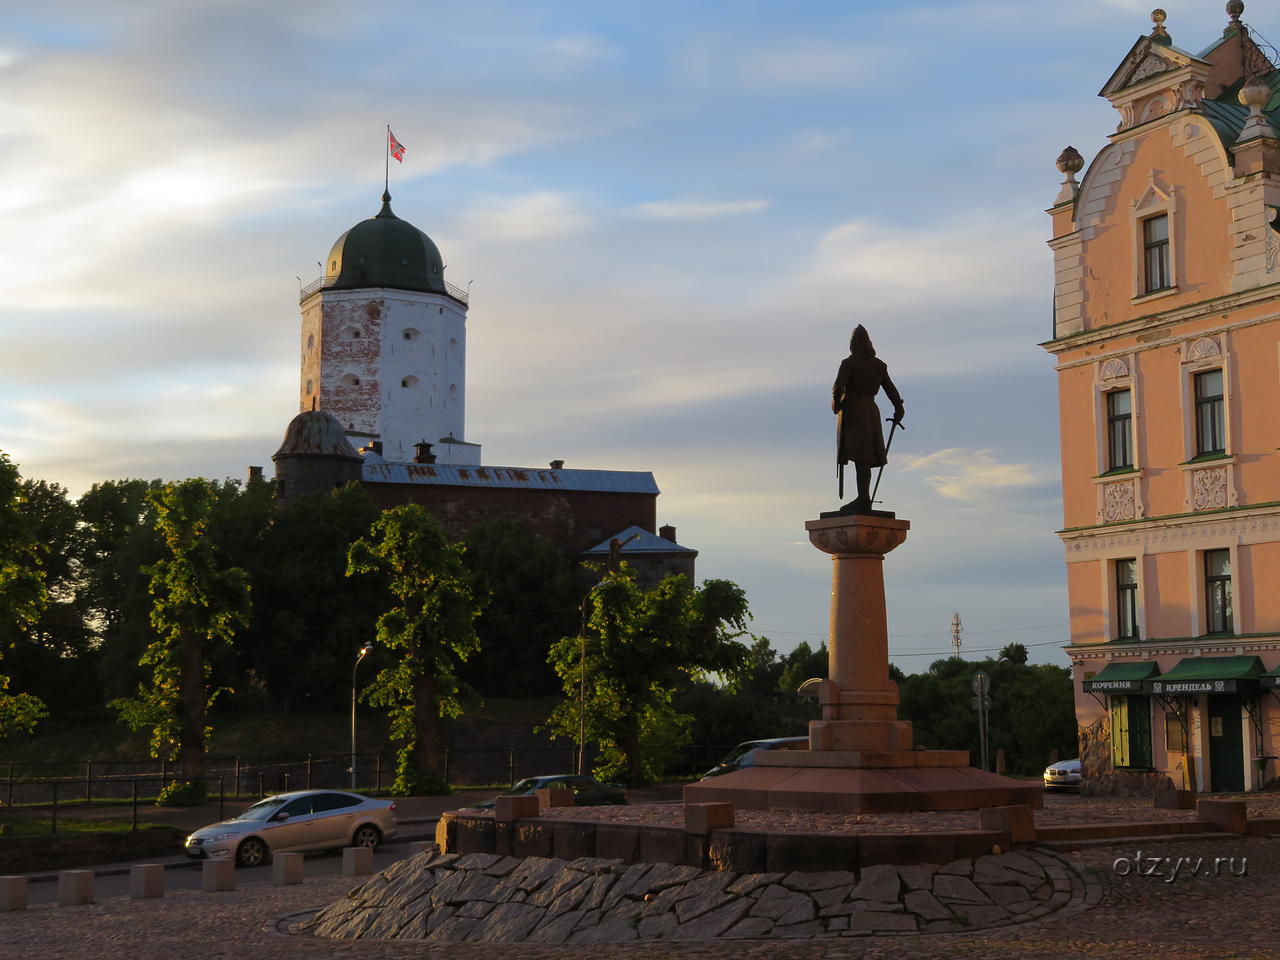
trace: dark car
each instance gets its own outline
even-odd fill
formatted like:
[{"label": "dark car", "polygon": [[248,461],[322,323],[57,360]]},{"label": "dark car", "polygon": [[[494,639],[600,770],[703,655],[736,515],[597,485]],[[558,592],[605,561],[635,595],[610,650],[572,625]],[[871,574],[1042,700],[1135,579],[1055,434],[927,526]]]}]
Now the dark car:
[{"label": "dark car", "polygon": [[[628,803],[623,786],[611,783],[601,783],[590,776],[561,774],[522,779],[499,796],[533,795],[538,789],[551,788],[566,788],[574,791],[575,805],[618,805]],[[472,805],[469,809],[491,809],[494,805],[494,799]]]},{"label": "dark car", "polygon": [[805,736],[756,740],[741,743],[715,766],[703,774],[703,779],[728,773],[754,765],[756,755],[761,751],[776,750],[807,750],[809,746],[809,738]]}]

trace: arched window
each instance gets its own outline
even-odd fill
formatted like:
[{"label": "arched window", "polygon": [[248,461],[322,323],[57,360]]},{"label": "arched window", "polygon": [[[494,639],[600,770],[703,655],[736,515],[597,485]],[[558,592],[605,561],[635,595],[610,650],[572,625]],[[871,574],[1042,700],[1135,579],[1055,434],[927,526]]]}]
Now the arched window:
[{"label": "arched window", "polygon": [[449,388],[449,399],[456,402],[458,394],[458,390],[457,386],[451,384]]},{"label": "arched window", "polygon": [[418,339],[420,335],[419,331],[414,328],[406,328],[403,332],[403,340],[413,341]]},{"label": "arched window", "polygon": [[353,327],[349,327],[345,332],[347,339],[352,340],[361,338],[362,334],[358,328]]},{"label": "arched window", "polygon": [[341,384],[345,386],[356,386],[360,385],[360,379],[354,373],[347,373],[342,376],[341,380]]},{"label": "arched window", "polygon": [[401,379],[401,388],[416,388],[419,383],[419,379],[415,376],[410,375]]},{"label": "arched window", "polygon": [[312,394],[313,390],[313,382],[310,378],[306,382],[305,392],[308,395]]},{"label": "arched window", "polygon": [[458,346],[458,342],[455,338],[451,338],[449,342],[449,349],[451,353],[457,350]]},{"label": "arched window", "polygon": [[314,347],[314,334],[309,334],[307,339],[306,348],[308,350],[312,350]]}]

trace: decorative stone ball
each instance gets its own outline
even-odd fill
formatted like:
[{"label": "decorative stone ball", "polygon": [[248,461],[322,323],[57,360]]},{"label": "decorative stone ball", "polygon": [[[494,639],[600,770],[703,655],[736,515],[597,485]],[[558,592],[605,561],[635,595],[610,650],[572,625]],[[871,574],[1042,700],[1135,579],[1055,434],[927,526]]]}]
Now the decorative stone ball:
[{"label": "decorative stone ball", "polygon": [[1272,96],[1272,89],[1258,77],[1252,77],[1239,91],[1238,98],[1240,103],[1255,110],[1261,110]]},{"label": "decorative stone ball", "polygon": [[1058,157],[1056,163],[1057,169],[1065,175],[1071,176],[1079,172],[1084,167],[1084,157],[1072,146],[1067,146]]},{"label": "decorative stone ball", "polygon": [[1151,11],[1151,21],[1159,27],[1166,21],[1167,17],[1166,11],[1160,8],[1157,8]]},{"label": "decorative stone ball", "polygon": [[1238,21],[1240,17],[1244,12],[1245,6],[1242,0],[1228,0],[1226,7],[1226,11],[1233,22]]}]

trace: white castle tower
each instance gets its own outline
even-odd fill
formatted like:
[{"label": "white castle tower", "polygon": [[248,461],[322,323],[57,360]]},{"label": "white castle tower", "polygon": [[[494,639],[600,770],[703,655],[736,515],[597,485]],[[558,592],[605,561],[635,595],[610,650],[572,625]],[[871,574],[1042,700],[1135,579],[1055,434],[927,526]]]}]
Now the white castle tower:
[{"label": "white castle tower", "polygon": [[334,242],[321,278],[301,290],[301,370],[300,411],[323,410],[335,416],[357,444],[381,443],[381,455],[390,462],[428,459],[414,446],[423,442],[435,445],[432,454],[440,463],[480,464],[480,446],[464,442],[467,293],[445,281],[440,251],[427,235],[392,212],[389,193],[384,192],[380,213],[355,225]]}]

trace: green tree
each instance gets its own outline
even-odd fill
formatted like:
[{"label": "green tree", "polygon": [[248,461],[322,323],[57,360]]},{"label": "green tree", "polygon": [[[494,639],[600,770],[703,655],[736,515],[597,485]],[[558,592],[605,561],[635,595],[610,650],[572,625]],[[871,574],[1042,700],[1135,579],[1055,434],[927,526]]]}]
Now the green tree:
[{"label": "green tree", "polygon": [[38,617],[23,629],[15,632],[6,658],[8,671],[23,679],[24,689],[44,702],[52,714],[62,719],[99,713],[105,702],[95,675],[96,655],[88,623],[84,594],[78,510],[63,487],[40,480],[22,480],[21,495],[26,523],[38,550],[46,597]]},{"label": "green tree", "polygon": [[393,790],[400,795],[448,790],[439,773],[439,718],[458,715],[458,665],[479,647],[474,625],[481,606],[474,594],[463,560],[465,546],[448,541],[443,530],[426,509],[409,503],[384,512],[372,525],[368,536],[355,542],[349,550],[347,574],[380,574],[392,603],[377,619],[375,640],[394,656],[394,662],[380,671],[364,695],[371,704],[388,707],[392,736],[401,741]]},{"label": "green tree", "polygon": [[[28,512],[28,503],[18,469],[4,452],[0,450],[0,651],[6,650],[39,619],[47,601],[47,590],[38,541],[34,535]],[[0,738],[20,730],[30,731],[46,713],[44,704],[29,693],[8,693],[9,677],[0,674]]]},{"label": "green tree", "polygon": [[560,685],[547,660],[552,643],[578,628],[579,596],[570,560],[554,543],[530,533],[521,520],[501,519],[479,523],[465,535],[466,552],[464,559],[478,592],[491,598],[475,625],[480,644],[479,653],[467,662],[461,677],[484,696],[519,698],[547,696],[555,693]]},{"label": "green tree", "polygon": [[626,563],[608,573],[589,595],[588,637],[565,636],[552,647],[550,658],[567,696],[548,721],[559,736],[578,738],[580,712],[580,684],[585,671],[585,731],[602,749],[602,762],[595,771],[599,777],[624,777],[631,786],[640,786],[659,773],[667,754],[687,740],[691,717],[676,710],[672,699],[679,683],[688,676],[703,677],[713,674],[736,678],[750,652],[737,638],[743,635],[749,615],[744,591],[728,581],[712,580],[695,589],[683,575],[669,575],[654,590],[641,590]]},{"label": "green tree", "polygon": [[155,636],[150,620],[152,601],[147,570],[164,556],[164,545],[158,530],[152,495],[165,487],[161,480],[128,479],[94,484],[77,502],[79,518],[80,561],[82,565],[82,598],[95,645],[99,687],[108,701],[129,695],[149,676],[141,660]]},{"label": "green tree", "polygon": [[999,661],[1020,665],[1025,665],[1029,657],[1028,651],[1025,645],[1015,642],[1007,645],[1000,650],[998,657]]},{"label": "green tree", "polygon": [[241,563],[250,570],[254,601],[252,624],[234,649],[235,704],[289,713],[298,709],[325,713],[341,706],[350,695],[350,673],[356,651],[373,636],[377,614],[388,602],[377,578],[346,576],[350,546],[367,533],[380,511],[360,486],[351,483],[334,490],[319,491],[293,500],[262,527],[261,536]]},{"label": "green tree", "polygon": [[153,669],[151,685],[140,685],[138,698],[112,701],[127,724],[134,729],[151,728],[153,756],[178,757],[184,781],[201,784],[204,774],[208,708],[221,690],[210,685],[209,658],[215,645],[232,643],[236,633],[249,622],[251,605],[248,574],[243,569],[226,565],[207,531],[219,493],[217,485],[201,478],[167,485],[151,494],[157,528],[165,547],[165,556],[148,569],[152,597],[151,623],[157,635],[140,661]]}]

